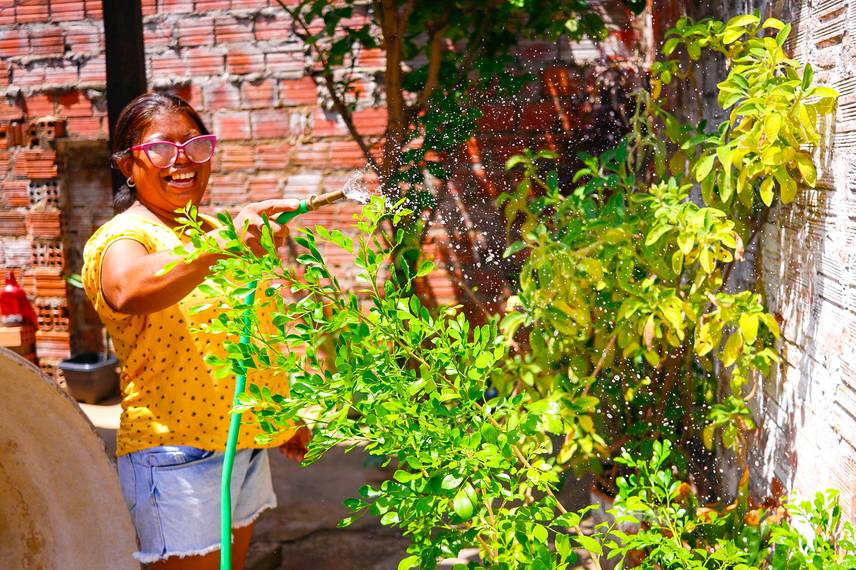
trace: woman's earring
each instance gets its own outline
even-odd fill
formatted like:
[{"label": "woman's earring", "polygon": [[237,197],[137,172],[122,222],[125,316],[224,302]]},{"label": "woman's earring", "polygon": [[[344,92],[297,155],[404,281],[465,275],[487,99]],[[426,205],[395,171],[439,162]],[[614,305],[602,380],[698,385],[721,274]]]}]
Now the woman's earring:
[{"label": "woman's earring", "polygon": [[135,183],[131,177],[128,177],[126,180],[126,185],[130,188],[134,188],[136,184]]}]

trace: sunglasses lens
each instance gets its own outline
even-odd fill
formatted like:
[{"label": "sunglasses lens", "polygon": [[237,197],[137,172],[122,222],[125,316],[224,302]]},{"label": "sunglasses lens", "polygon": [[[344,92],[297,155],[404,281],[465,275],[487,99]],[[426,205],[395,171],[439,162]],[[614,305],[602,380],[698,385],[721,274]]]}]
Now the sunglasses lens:
[{"label": "sunglasses lens", "polygon": [[164,168],[170,166],[175,160],[177,153],[176,147],[170,144],[164,143],[156,143],[148,146],[147,153],[153,165],[159,168]]},{"label": "sunglasses lens", "polygon": [[207,138],[198,138],[191,141],[185,146],[185,150],[189,159],[197,163],[206,161],[210,159],[213,153],[213,142]]}]

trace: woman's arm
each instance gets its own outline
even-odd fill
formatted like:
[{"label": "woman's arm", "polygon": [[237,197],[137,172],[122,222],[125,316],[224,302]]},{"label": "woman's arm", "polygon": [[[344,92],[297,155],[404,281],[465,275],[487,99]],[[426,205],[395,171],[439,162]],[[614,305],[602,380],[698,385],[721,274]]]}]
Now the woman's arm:
[{"label": "woman's arm", "polygon": [[[170,271],[158,276],[164,266],[181,258],[168,251],[149,253],[141,243],[130,239],[119,239],[109,246],[103,255],[101,270],[101,288],[104,299],[117,312],[128,314],[145,314],[160,311],[180,301],[205,279],[211,267],[220,256],[204,254],[189,264],[179,263]],[[262,214],[274,217],[277,213],[297,209],[298,200],[270,200],[248,205],[235,217],[234,222],[239,231],[246,229],[241,235],[244,242],[258,255],[264,254],[259,241],[264,224]],[[276,239],[283,239],[287,233],[287,228],[269,221],[270,226]],[[208,233],[219,240],[219,229]]]}]

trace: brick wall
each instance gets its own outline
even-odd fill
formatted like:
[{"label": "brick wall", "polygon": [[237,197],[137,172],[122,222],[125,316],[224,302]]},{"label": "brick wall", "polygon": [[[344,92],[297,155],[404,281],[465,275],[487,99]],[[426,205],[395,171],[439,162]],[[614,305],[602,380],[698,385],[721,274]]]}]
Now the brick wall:
[{"label": "brick wall", "polygon": [[[194,105],[220,140],[205,205],[210,209],[234,209],[248,201],[285,196],[301,198],[339,188],[354,170],[365,166],[362,154],[314,81],[307,48],[292,34],[287,15],[274,0],[143,0],[146,72],[151,89],[175,91]],[[601,6],[610,21],[611,35],[602,45],[532,42],[521,45],[521,54],[538,81],[518,98],[485,100],[481,134],[449,159],[457,166],[453,180],[436,186],[440,206],[426,233],[426,254],[437,258],[441,265],[423,292],[441,302],[463,301],[476,315],[480,305],[496,309],[512,284],[517,268],[500,258],[505,246],[505,225],[493,201],[509,184],[502,168],[507,157],[525,147],[553,147],[568,156],[577,148],[605,147],[622,133],[624,97],[638,74],[633,47],[637,24],[612,0]],[[79,272],[81,247],[92,230],[112,215],[107,163],[104,41],[99,0],[0,2],[0,89],[7,95],[0,112],[0,134],[11,125],[51,115],[65,122],[67,137],[51,145],[57,172],[45,179],[58,187],[60,201],[45,210],[61,222],[62,238],[55,238],[54,257],[61,248],[62,273]],[[21,146],[0,150],[3,201],[0,205],[0,233],[6,257],[1,263],[29,274],[30,252],[36,241],[32,223],[44,213],[32,214],[22,192],[30,177],[15,167],[15,155],[31,152],[25,140]],[[385,113],[379,96],[384,62],[378,49],[361,52],[355,70],[363,96],[354,118],[358,131],[377,140],[385,127]],[[71,349],[78,350],[99,348],[96,320],[76,289],[62,293],[57,285],[54,300],[71,319]],[[349,225],[356,205],[338,204],[300,219],[303,224]],[[347,274],[354,265],[339,255],[332,260]],[[366,13],[355,10],[354,22],[367,17]],[[36,296],[32,280],[25,280],[30,294]]]}]

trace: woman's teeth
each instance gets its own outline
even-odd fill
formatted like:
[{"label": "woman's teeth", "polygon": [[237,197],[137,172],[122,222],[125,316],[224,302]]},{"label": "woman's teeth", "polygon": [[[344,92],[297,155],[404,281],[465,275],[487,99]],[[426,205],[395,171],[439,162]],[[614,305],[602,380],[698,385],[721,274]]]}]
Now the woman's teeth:
[{"label": "woman's teeth", "polygon": [[192,180],[195,176],[195,172],[187,172],[185,173],[176,173],[171,176],[172,181],[179,181],[177,182]]}]

